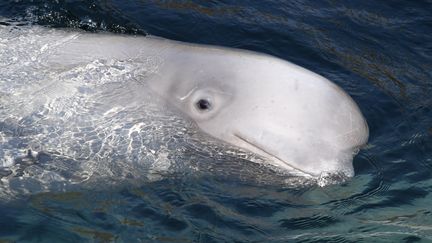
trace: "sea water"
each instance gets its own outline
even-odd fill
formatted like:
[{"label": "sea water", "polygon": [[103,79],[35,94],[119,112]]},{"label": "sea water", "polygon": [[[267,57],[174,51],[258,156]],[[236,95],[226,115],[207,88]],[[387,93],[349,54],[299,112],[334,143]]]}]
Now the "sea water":
[{"label": "sea water", "polygon": [[[30,24],[58,28],[74,28],[96,32],[105,31],[135,35],[154,35],[181,41],[234,47],[267,53],[301,65],[328,78],[346,90],[357,103],[368,121],[370,132],[369,144],[354,159],[355,176],[347,181],[322,187],[315,185],[288,187],[274,181],[283,179],[282,175],[275,173],[274,180],[268,180],[273,171],[247,164],[247,155],[225,169],[222,162],[236,159],[197,141],[200,135],[189,134],[189,130],[181,131],[161,149],[140,133],[143,128],[124,125],[126,130],[115,130],[108,115],[92,123],[104,128],[96,132],[84,126],[77,132],[85,142],[111,133],[116,144],[131,142],[131,150],[119,148],[123,153],[110,154],[110,171],[122,172],[90,183],[85,173],[70,175],[70,170],[77,162],[73,158],[52,154],[33,156],[34,151],[24,151],[18,160],[28,171],[37,156],[39,166],[55,166],[57,175],[72,178],[67,187],[60,183],[50,187],[33,181],[53,178],[34,169],[33,176],[20,179],[20,171],[1,171],[0,239],[6,242],[286,242],[432,242],[432,36],[432,3],[428,1],[310,1],[35,1],[1,1],[0,6],[0,25],[22,27]],[[133,172],[163,171],[168,155],[175,152],[181,160],[193,160],[200,169],[209,173],[195,173],[192,169],[169,175],[155,173],[143,179]],[[0,117],[0,139],[27,132],[27,123],[43,117],[43,109],[40,116],[32,113],[20,124]],[[158,167],[140,167],[143,158],[133,156],[145,147],[149,149],[146,159],[159,160]],[[12,78],[16,85],[25,81],[25,75],[1,73],[2,81]],[[160,115],[177,125],[165,129],[193,126],[168,115]],[[12,143],[2,149],[2,163],[10,163]],[[6,71],[5,65],[18,56],[1,55],[0,66]],[[133,157],[130,169],[117,168],[125,163],[124,153]],[[23,53],[32,48],[30,44],[13,48]],[[201,161],[218,162],[212,167],[199,167]],[[103,73],[103,67],[94,62],[91,70]],[[179,140],[187,149],[175,151]],[[141,117],[131,117],[131,124],[138,124]],[[67,149],[81,143],[71,139]],[[153,124],[147,128],[157,131],[161,124]],[[108,111],[93,110],[95,117]],[[67,120],[59,120],[59,127],[65,127]],[[51,88],[50,93],[62,92],[62,89]],[[8,104],[0,104],[2,115]],[[0,44],[0,52],[8,48]],[[8,193],[10,188],[15,188],[13,195]],[[5,95],[7,90],[0,90],[0,95]],[[100,145],[88,145],[89,150]],[[128,109],[124,114],[135,114]],[[62,108],[73,103],[65,102]],[[79,106],[83,109],[93,104]],[[116,78],[122,78],[121,70]],[[92,89],[80,89],[85,93]],[[0,100],[11,100],[4,96]]]}]

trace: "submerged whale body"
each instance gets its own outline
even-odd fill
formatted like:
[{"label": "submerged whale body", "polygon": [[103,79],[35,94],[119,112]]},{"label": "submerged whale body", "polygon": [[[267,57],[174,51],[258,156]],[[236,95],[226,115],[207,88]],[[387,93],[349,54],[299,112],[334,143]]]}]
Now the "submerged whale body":
[{"label": "submerged whale body", "polygon": [[[184,142],[191,133],[196,134],[194,128],[198,127],[202,137],[216,139],[206,147],[211,150],[223,143],[256,155],[272,166],[308,177],[317,177],[324,173],[342,173],[349,177],[354,175],[352,161],[359,149],[368,141],[368,126],[355,102],[338,86],[321,76],[289,62],[264,54],[220,47],[190,44],[153,37],[139,37],[101,33],[90,33],[34,27],[22,27],[16,30],[0,25],[0,141],[4,166],[11,166],[22,150],[31,148],[35,151],[55,151],[70,158],[98,161],[109,158],[113,161],[129,161],[120,166],[113,162],[108,169],[99,163],[88,163],[86,170],[115,175],[113,167],[135,166],[168,167],[164,162],[173,160],[171,153],[184,154],[184,150],[177,148],[176,143]],[[194,155],[182,155],[190,159]]]}]

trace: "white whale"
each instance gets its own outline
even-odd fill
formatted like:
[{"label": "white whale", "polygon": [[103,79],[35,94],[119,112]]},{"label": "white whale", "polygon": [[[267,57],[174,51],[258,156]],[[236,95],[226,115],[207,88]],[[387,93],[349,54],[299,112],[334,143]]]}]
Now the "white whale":
[{"label": "white whale", "polygon": [[66,70],[93,60],[142,60],[147,66],[144,82],[157,94],[165,99],[168,105],[175,107],[194,122],[204,132],[222,141],[255,153],[263,157],[271,164],[284,170],[295,171],[307,176],[315,177],[325,173],[341,172],[348,176],[354,176],[353,158],[368,140],[368,126],[358,107],[351,97],[335,84],[319,75],[287,61],[271,56],[254,52],[220,47],[190,44],[154,37],[139,37],[101,33],[88,33],[65,30],[51,30],[34,26],[33,34],[39,37],[39,41],[48,40],[50,44],[37,50],[46,68],[52,70]]}]

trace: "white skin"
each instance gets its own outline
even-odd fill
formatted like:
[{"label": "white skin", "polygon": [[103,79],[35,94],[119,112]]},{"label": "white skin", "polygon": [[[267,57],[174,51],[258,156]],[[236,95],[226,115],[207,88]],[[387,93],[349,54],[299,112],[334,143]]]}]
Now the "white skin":
[{"label": "white skin", "polygon": [[147,82],[153,90],[166,99],[168,103],[178,108],[195,122],[202,131],[218,139],[258,154],[268,159],[270,163],[283,169],[300,171],[311,176],[318,176],[324,172],[342,172],[349,176],[354,176],[352,160],[359,148],[367,142],[368,136],[367,124],[355,102],[340,88],[326,78],[289,62],[270,56],[257,53],[225,48],[195,45],[155,38],[135,37],[101,34],[73,34],[64,32],[71,40],[64,45],[47,61],[52,69],[59,63],[66,65],[97,58],[109,58],[120,59],[152,56],[161,61],[155,74]]}]

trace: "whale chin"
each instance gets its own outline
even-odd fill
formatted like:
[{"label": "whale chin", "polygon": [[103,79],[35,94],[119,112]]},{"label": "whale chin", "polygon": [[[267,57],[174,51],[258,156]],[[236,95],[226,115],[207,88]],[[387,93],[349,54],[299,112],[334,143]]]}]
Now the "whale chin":
[{"label": "whale chin", "polygon": [[[322,149],[320,153],[313,149],[313,146],[309,147],[307,151],[298,151],[295,146],[287,146],[288,144],[292,144],[292,142],[285,142],[282,140],[277,140],[266,145],[264,141],[269,141],[264,139],[259,140],[238,132],[232,134],[237,141],[234,143],[239,146],[252,152],[264,157],[269,164],[275,166],[292,174],[300,176],[317,178],[323,175],[332,174],[340,174],[346,177],[354,177],[354,170],[352,164],[352,158],[358,152],[343,151],[336,152],[333,147],[329,147],[327,151]],[[279,144],[279,148],[285,148],[287,149],[274,150],[275,146],[270,145],[274,143]],[[335,154],[333,158],[326,156],[329,154]],[[322,144],[321,149],[326,146]],[[306,154],[311,156],[303,156]],[[264,134],[260,137],[263,138]]]},{"label": "whale chin", "polygon": [[242,142],[240,143],[246,144],[241,147],[244,147],[252,152],[256,153],[265,157],[271,160],[274,164],[275,165],[282,168],[287,169],[291,171],[298,171],[307,175],[311,175],[310,174],[305,172],[300,169],[294,167],[289,163],[279,158],[270,152],[269,152],[259,144],[258,143],[244,137],[245,136],[239,135],[238,133],[236,134],[232,134]]}]

